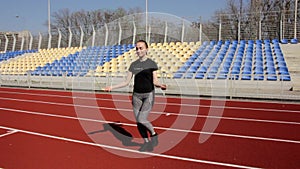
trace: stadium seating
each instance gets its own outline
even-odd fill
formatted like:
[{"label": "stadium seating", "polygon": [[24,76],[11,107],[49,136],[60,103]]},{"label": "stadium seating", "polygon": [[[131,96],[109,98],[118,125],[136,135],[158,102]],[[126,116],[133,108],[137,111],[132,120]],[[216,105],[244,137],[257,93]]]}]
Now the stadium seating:
[{"label": "stadium seating", "polygon": [[[47,50],[43,50],[39,51],[39,54],[35,57],[40,60],[36,69],[31,72],[31,75],[52,76],[61,76],[63,72],[69,69],[73,69],[78,68],[73,64],[72,60],[69,60],[65,57],[67,56],[72,59],[73,59],[77,56],[79,52],[78,51],[82,50],[82,48],[78,48],[74,47],[76,48],[56,48]],[[40,58],[45,58],[45,55],[47,59],[42,59]]]},{"label": "stadium seating", "polygon": [[298,43],[298,39],[294,38],[295,39],[291,39],[291,44],[297,44]]},{"label": "stadium seating", "polygon": [[[125,45],[105,46],[99,47],[89,48],[85,51],[82,51],[80,57],[83,58],[88,61],[86,67],[87,67],[81,75],[84,76],[84,75],[93,76],[91,75],[98,76],[106,76],[109,72],[111,75],[115,75],[119,72],[121,72],[125,71],[128,66],[129,65],[123,64],[130,61],[128,55],[130,52],[134,47],[134,45],[129,44],[131,45]],[[93,55],[90,54],[92,53]]]},{"label": "stadium seating", "polygon": [[[227,79],[238,80],[259,80],[278,81],[276,80],[290,81],[291,79],[285,59],[280,47],[283,42],[276,39],[270,40],[266,39],[264,40],[245,40],[207,41],[202,43],[198,42],[185,42],[153,43],[150,44],[149,54],[153,60],[155,60],[160,68],[158,73],[159,77],[179,79],[216,79],[223,80]],[[136,59],[134,45],[131,44],[125,45],[99,46],[79,48],[75,47],[69,48],[56,48],[36,50],[19,51],[2,53],[0,55],[1,70],[2,74],[25,74],[29,72],[34,76],[108,76],[119,76],[127,70],[131,62]]]},{"label": "stadium seating", "polygon": [[[285,80],[289,81],[290,77],[286,65],[278,40],[256,40],[255,42],[252,40],[247,41],[243,40],[239,42],[235,41],[230,42],[226,41],[223,45],[222,41],[217,42],[213,41],[208,43],[204,43],[194,55],[175,73],[174,78],[216,79],[224,79],[247,80],[263,80],[276,81],[279,74],[279,80]],[[202,64],[195,66],[196,60],[201,60]]]},{"label": "stadium seating", "polygon": [[0,62],[3,61],[9,60],[10,59],[21,55],[25,53],[33,53],[37,51],[38,50],[23,50],[21,51],[9,51],[5,53],[0,53]]}]

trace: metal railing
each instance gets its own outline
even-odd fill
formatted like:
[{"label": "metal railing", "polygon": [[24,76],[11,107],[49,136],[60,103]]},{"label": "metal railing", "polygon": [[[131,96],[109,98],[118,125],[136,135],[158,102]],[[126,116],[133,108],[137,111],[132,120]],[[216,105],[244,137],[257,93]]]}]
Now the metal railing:
[{"label": "metal railing", "polygon": [[[158,93],[170,95],[191,96],[203,96],[216,97],[237,98],[271,99],[290,100],[300,101],[300,95],[290,90],[292,87],[292,82],[280,80],[275,81],[265,80],[253,80],[254,76],[252,73],[252,80],[241,80],[237,78],[217,79],[207,79],[206,77],[202,79],[197,79],[193,78],[189,79],[181,79],[171,78],[163,74],[159,74],[159,79],[161,82],[167,84],[168,89],[164,91],[157,89]],[[11,86],[31,88],[45,88],[67,90],[76,90],[101,91],[106,86],[107,86],[119,83],[125,80],[126,74],[124,73],[119,73],[118,76],[107,73],[102,76],[68,76],[65,74],[62,76],[32,76],[30,73],[25,75],[20,75],[0,74],[0,86]],[[119,92],[132,92],[133,81],[129,86],[114,91]]]}]

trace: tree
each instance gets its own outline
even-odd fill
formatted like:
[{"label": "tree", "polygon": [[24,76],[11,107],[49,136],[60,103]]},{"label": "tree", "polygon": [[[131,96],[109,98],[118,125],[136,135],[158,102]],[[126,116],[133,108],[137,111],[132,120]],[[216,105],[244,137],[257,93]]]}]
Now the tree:
[{"label": "tree", "polygon": [[72,46],[79,46],[81,35],[81,30],[85,36],[83,38],[84,43],[88,38],[92,36],[94,30],[96,30],[104,26],[105,23],[108,23],[113,21],[126,15],[137,13],[141,12],[141,9],[137,8],[129,9],[127,12],[124,8],[119,8],[115,10],[102,10],[100,9],[92,11],[88,11],[82,10],[71,13],[69,9],[63,9],[53,13],[52,15],[53,21],[51,25],[51,32],[54,36],[58,36],[58,33],[60,30],[62,39],[61,46],[63,47],[67,47],[69,42],[70,29],[72,33]]},{"label": "tree", "polygon": [[[205,23],[203,27],[205,28],[209,28],[210,32],[213,31],[214,36],[208,35],[210,39],[215,39],[219,32],[218,26],[221,22],[222,28],[221,35],[222,33],[222,39],[260,39],[258,38],[267,39],[272,39],[276,38],[280,39],[281,27],[281,22],[287,23],[284,29],[286,34],[291,34],[293,24],[291,24],[294,20],[294,4],[295,0],[251,0],[247,1],[243,0],[227,0],[227,4],[225,8],[220,10],[216,11],[210,23]],[[216,28],[211,30],[211,27]]]}]

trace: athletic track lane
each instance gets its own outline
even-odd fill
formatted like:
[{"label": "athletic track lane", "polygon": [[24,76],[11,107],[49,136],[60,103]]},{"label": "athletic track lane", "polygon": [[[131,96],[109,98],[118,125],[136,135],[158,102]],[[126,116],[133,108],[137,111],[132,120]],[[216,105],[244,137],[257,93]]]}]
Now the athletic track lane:
[{"label": "athletic track lane", "polygon": [[[141,140],[132,119],[130,96],[126,95],[96,94],[96,95],[86,92],[77,92],[74,100],[74,93],[66,91],[8,88],[1,87],[0,92],[0,146],[2,151],[0,159],[0,167],[5,168],[121,168],[148,168],[241,168],[245,167],[272,168],[299,168],[300,137],[298,133],[300,128],[300,104],[235,101],[226,101],[224,111],[222,107],[213,107],[224,112],[222,117],[208,116],[209,111],[213,106],[210,99],[200,99],[178,98],[157,96],[156,104],[150,118],[159,133],[167,132],[175,135],[186,132],[187,136],[174,147],[166,152],[158,153],[159,147],[173,141],[168,138],[160,137],[161,143],[152,154],[142,154],[137,152],[138,146],[124,146],[112,133],[106,132],[93,135],[88,134],[82,126],[82,122],[88,125],[95,126],[95,131],[103,129],[103,124],[118,121],[122,123],[124,129],[133,135],[133,141],[139,143]],[[76,113],[79,107],[88,113],[101,111],[105,118],[104,120],[80,119]],[[179,118],[188,121],[196,119],[191,130],[184,130],[168,128]],[[199,111],[197,116],[188,113],[178,116],[178,112],[181,106],[182,100],[193,108],[198,107]],[[201,130],[207,119],[213,121],[220,122],[213,134]],[[206,142],[200,144],[198,140],[200,134],[212,135]],[[120,153],[130,156],[145,156],[145,158],[127,158],[116,154]],[[92,101],[96,102],[98,106],[93,106]],[[95,142],[94,137],[102,139]],[[74,106],[74,102],[81,104]],[[166,113],[172,114],[166,117]],[[125,114],[128,118],[121,116]]]}]

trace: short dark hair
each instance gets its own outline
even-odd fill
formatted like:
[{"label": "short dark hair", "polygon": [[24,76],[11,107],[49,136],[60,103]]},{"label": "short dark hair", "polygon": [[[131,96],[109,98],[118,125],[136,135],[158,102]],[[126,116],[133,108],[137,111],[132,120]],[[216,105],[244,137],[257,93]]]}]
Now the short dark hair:
[{"label": "short dark hair", "polygon": [[141,42],[145,44],[146,48],[148,48],[148,45],[146,41],[144,40],[138,40],[137,43]]}]

